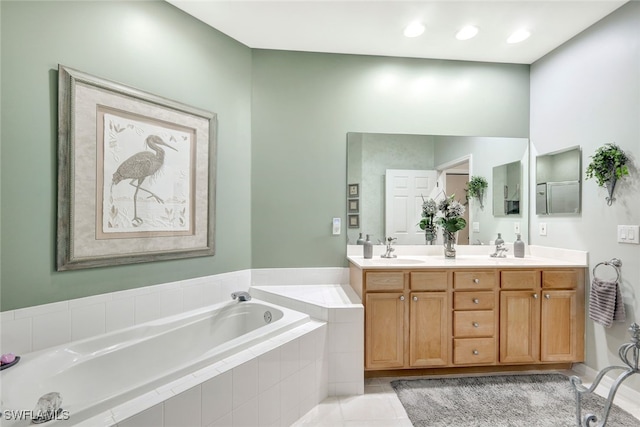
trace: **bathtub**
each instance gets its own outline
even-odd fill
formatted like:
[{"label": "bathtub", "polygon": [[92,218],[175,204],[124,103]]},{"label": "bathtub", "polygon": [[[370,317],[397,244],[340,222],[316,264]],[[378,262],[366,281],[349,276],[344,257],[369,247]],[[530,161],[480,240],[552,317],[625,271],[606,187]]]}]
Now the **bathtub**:
[{"label": "bathtub", "polygon": [[[307,314],[253,299],[247,302],[227,302],[135,326],[110,333],[23,355],[18,364],[0,372],[2,387],[2,412],[32,410],[41,395],[51,392],[59,392],[63,398],[62,407],[70,420],[55,420],[45,424],[73,425],[221,360],[310,321]],[[3,419],[2,426],[30,425],[30,420],[10,421]]]}]

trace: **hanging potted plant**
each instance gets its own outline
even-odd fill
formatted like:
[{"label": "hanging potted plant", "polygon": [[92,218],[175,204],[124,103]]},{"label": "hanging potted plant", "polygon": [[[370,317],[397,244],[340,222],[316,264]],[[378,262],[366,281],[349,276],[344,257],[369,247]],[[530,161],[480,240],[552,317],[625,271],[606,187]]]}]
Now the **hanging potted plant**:
[{"label": "hanging potted plant", "polygon": [[595,178],[597,182],[598,186],[606,188],[608,192],[607,203],[610,207],[614,200],[613,194],[617,180],[629,174],[627,163],[629,159],[621,148],[615,144],[608,143],[603,146],[598,148],[586,170],[586,179]]},{"label": "hanging potted plant", "polygon": [[480,203],[481,210],[484,208],[483,203],[484,191],[488,186],[487,180],[483,177],[479,176],[472,176],[468,183],[467,194],[467,198],[476,198]]}]

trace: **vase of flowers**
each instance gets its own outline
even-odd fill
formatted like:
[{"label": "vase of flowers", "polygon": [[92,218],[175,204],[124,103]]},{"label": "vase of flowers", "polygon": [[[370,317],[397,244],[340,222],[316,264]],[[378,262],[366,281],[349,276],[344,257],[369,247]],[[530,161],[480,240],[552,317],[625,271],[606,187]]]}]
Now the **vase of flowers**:
[{"label": "vase of flowers", "polygon": [[436,225],[434,220],[437,213],[437,207],[436,203],[433,199],[429,199],[425,201],[423,196],[422,213],[422,217],[418,225],[421,229],[425,231],[425,241],[427,245],[433,245],[436,240]]},{"label": "vase of flowers", "polygon": [[455,195],[452,195],[439,202],[438,206],[439,215],[435,222],[443,229],[444,247],[445,258],[456,258],[455,241],[456,232],[466,228],[466,221],[462,216],[465,211],[465,207],[459,202],[454,199]]}]

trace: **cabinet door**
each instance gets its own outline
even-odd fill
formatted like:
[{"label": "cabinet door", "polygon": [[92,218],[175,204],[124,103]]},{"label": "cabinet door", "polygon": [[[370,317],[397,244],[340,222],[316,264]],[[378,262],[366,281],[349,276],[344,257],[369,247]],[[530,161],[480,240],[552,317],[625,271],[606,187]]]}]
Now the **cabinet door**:
[{"label": "cabinet door", "polygon": [[543,290],[541,321],[541,361],[546,362],[570,362],[579,360],[581,339],[578,335],[577,304],[577,291],[569,290],[562,291],[556,290]]},{"label": "cabinet door", "polygon": [[539,292],[534,290],[526,291],[501,291],[500,298],[500,363],[533,363],[539,360],[540,312],[540,301]]},{"label": "cabinet door", "polygon": [[413,292],[411,296],[409,333],[410,341],[409,348],[410,358],[409,362],[411,367],[442,366],[448,364],[449,345],[448,328],[448,300],[446,292]]},{"label": "cabinet door", "polygon": [[381,369],[403,367],[404,363],[404,328],[405,298],[402,293],[370,293],[366,295],[365,318],[365,367]]}]

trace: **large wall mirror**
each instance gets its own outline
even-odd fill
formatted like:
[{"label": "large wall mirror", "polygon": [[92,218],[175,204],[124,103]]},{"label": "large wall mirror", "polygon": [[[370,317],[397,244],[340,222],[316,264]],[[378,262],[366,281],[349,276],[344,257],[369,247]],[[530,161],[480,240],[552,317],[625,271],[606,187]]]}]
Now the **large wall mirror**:
[{"label": "large wall mirror", "polygon": [[[528,235],[528,190],[529,140],[524,138],[517,138],[361,133],[347,133],[347,230],[348,244],[355,244],[360,234],[370,234],[375,243],[393,235],[398,238],[398,244],[426,244],[424,233],[417,225],[421,217],[422,198],[434,198],[438,200],[453,193],[460,202],[466,203],[466,183],[471,176],[483,176],[488,182],[483,205],[472,200],[467,203],[468,227],[458,235],[458,244],[490,244],[500,232],[506,242],[514,241],[518,233],[526,239]],[[392,191],[400,192],[407,186],[406,203],[395,204],[387,202]],[[389,188],[389,182],[402,183],[396,188]],[[407,215],[394,222],[393,217]],[[443,241],[439,232],[437,244]],[[495,179],[501,180],[494,186]]]},{"label": "large wall mirror", "polygon": [[576,146],[536,157],[536,215],[568,215],[579,214],[581,210],[581,148]]}]

